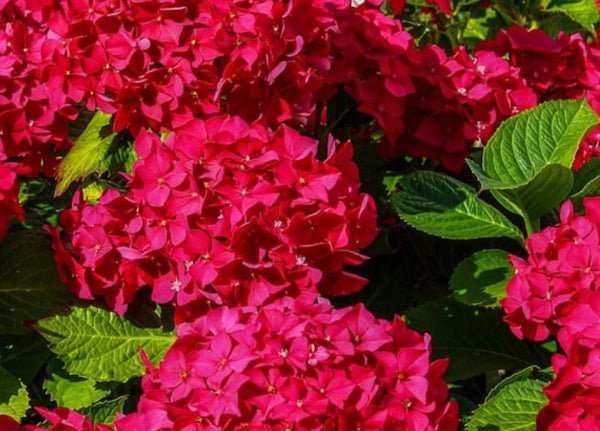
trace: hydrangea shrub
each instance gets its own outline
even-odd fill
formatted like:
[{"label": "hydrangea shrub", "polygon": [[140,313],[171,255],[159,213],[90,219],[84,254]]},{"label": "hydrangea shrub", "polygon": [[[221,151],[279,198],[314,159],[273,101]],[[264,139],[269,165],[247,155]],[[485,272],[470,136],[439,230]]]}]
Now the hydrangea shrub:
[{"label": "hydrangea shrub", "polygon": [[589,430],[600,427],[597,405],[600,302],[596,296],[600,215],[600,45],[596,27],[600,20],[600,6],[595,0],[568,0],[516,2],[449,0],[0,0],[0,369],[0,429],[10,431],[240,431],[244,430],[325,431]]}]

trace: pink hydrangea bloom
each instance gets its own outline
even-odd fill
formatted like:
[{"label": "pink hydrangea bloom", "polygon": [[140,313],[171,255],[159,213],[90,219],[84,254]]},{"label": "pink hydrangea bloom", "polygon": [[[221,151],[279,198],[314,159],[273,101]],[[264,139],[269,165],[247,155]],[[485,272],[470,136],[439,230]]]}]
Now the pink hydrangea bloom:
[{"label": "pink hydrangea bloom", "polygon": [[448,391],[442,377],[447,365],[445,360],[431,361],[430,339],[408,329],[398,316],[392,323],[374,318],[362,305],[336,311],[327,301],[305,294],[301,299],[284,298],[263,307],[219,307],[191,322],[179,326],[177,340],[157,369],[150,367],[143,381],[144,393],[139,403],[137,412],[119,419],[115,424],[117,431],[223,430],[340,430],[375,429],[379,430],[456,431],[458,424],[457,404],[447,400]]},{"label": "pink hydrangea bloom", "polygon": [[[554,39],[539,29],[529,30],[518,26],[514,26],[499,32],[495,39],[483,42],[476,50],[475,55],[479,52],[493,52],[499,56],[506,56],[511,66],[535,93],[540,102],[556,99],[577,98],[586,96],[592,107],[600,114],[600,109],[598,88],[600,83],[600,52],[598,42],[588,43],[577,33],[571,35],[562,32]],[[599,130],[595,129],[581,144],[575,162],[575,167],[578,168],[595,156],[600,155],[600,149],[598,136]]]},{"label": "pink hydrangea bloom", "polygon": [[600,412],[597,399],[600,392],[600,332],[597,327],[600,316],[600,198],[588,198],[583,201],[586,212],[585,216],[576,214],[570,201],[564,204],[560,212],[561,224],[555,227],[549,227],[527,239],[528,256],[527,260],[511,257],[516,273],[507,286],[508,297],[501,302],[506,312],[505,320],[517,336],[539,341],[546,340],[551,334],[556,337],[564,353],[553,355],[552,364],[556,378],[544,391],[551,401],[538,415],[538,429],[552,431],[597,429],[600,424]]},{"label": "pink hydrangea bloom", "polygon": [[375,207],[371,197],[360,192],[356,166],[352,162],[352,146],[331,141],[327,160],[316,160],[317,142],[285,126],[274,132],[258,124],[249,125],[237,117],[216,117],[205,122],[194,120],[172,134],[162,143],[157,135],[141,131],[136,141],[136,150],[140,158],[134,165],[127,193],[123,196],[113,190],[106,191],[97,205],[84,204],[76,195],[73,208],[62,215],[65,242],[58,240],[58,231],[54,230],[56,254],[62,276],[73,292],[85,300],[103,295],[111,307],[122,314],[141,286],[151,285],[153,300],[159,303],[174,302],[183,313],[209,301],[219,304],[261,304],[273,298],[318,289],[327,294],[342,295],[359,290],[367,281],[344,271],[344,265],[355,265],[367,259],[358,251],[371,243],[377,233]]}]

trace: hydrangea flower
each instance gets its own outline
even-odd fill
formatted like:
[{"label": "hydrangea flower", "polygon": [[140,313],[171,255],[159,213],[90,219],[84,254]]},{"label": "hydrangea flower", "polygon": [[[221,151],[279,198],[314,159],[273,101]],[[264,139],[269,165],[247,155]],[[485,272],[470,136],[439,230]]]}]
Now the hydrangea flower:
[{"label": "hydrangea flower", "polygon": [[[481,43],[475,51],[475,56],[479,52],[494,52],[497,56],[507,57],[510,64],[527,83],[528,87],[535,92],[540,102],[556,99],[579,98],[586,96],[591,106],[600,114],[600,109],[598,88],[600,83],[600,54],[597,41],[589,44],[578,34],[568,34],[561,31],[555,39],[539,29],[529,30],[519,26],[514,26],[499,31],[495,38]],[[598,134],[600,130],[598,127],[588,135],[581,144],[575,160],[575,167],[579,168],[587,161],[600,154]]]},{"label": "hydrangea flower", "polygon": [[570,201],[562,206],[560,216],[561,223],[555,227],[549,227],[527,239],[529,257],[525,260],[512,256],[511,261],[517,270],[507,287],[508,297],[501,302],[506,312],[505,320],[518,337],[539,341],[555,335],[564,353],[553,355],[552,364],[556,377],[544,391],[551,401],[538,415],[538,429],[551,431],[596,429],[600,424],[600,413],[597,402],[600,391],[600,332],[597,327],[600,316],[600,198],[588,198],[583,201],[585,216],[576,214]]},{"label": "hydrangea flower", "polygon": [[391,322],[376,319],[361,305],[336,311],[327,301],[306,295],[299,299],[284,298],[263,307],[219,307],[191,322],[178,326],[178,338],[157,369],[148,364],[148,373],[143,379],[144,393],[138,405],[138,411],[115,421],[116,431],[229,430],[378,430],[453,431],[458,427],[458,411],[456,403],[447,400],[448,391],[442,377],[447,365],[447,360],[431,361],[430,338],[411,331],[398,316]]},{"label": "hydrangea flower", "polygon": [[355,265],[367,259],[358,251],[372,242],[377,232],[375,206],[372,197],[359,192],[358,171],[352,160],[352,145],[330,141],[328,158],[323,162],[316,159],[318,143],[285,126],[274,132],[258,124],[249,125],[237,117],[216,117],[207,121],[193,120],[161,142],[157,135],[141,131],[134,146],[140,159],[135,163],[126,194],[121,195],[114,190],[107,191],[96,205],[85,204],[77,194],[72,208],[61,215],[65,242],[59,240],[58,229],[53,231],[61,275],[72,291],[85,300],[103,295],[111,307],[122,314],[141,286],[151,285],[153,300],[159,303],[174,302],[184,312],[208,301],[219,304],[260,304],[273,298],[318,289],[330,295],[347,294],[361,289],[366,280],[344,271],[344,265]]}]

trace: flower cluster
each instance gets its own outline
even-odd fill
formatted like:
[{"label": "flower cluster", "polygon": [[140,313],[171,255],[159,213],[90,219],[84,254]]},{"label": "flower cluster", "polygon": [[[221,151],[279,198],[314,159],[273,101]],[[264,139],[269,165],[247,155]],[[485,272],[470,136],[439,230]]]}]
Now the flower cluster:
[{"label": "flower cluster", "polygon": [[[310,127],[323,119],[316,107],[332,98],[340,84],[360,103],[359,109],[373,116],[387,134],[382,143],[382,155],[391,156],[402,154],[439,158],[448,169],[459,170],[471,144],[478,139],[485,141],[502,119],[537,103],[538,80],[530,77],[524,64],[502,60],[502,40],[471,57],[462,48],[450,58],[434,45],[417,50],[410,34],[403,31],[399,21],[385,16],[372,1],[352,8],[349,1],[297,2],[270,2],[209,1],[198,4],[180,0],[165,5],[148,0],[91,0],[62,3],[58,8],[51,2],[28,2],[21,0],[4,4],[0,11],[5,20],[0,47],[6,90],[0,105],[3,126],[2,151],[9,157],[24,157],[21,171],[34,176],[42,159],[45,174],[52,175],[55,163],[55,150],[68,147],[66,124],[78,116],[76,105],[85,105],[87,109],[115,113],[115,130],[127,128],[135,135],[140,129],[174,130],[195,116],[234,112],[249,122],[261,118],[274,127],[282,122]],[[586,56],[592,51],[580,39],[565,49],[571,55],[578,47],[591,71],[597,65]],[[581,65],[568,58],[568,71]],[[563,47],[566,35],[554,43]],[[576,92],[566,92],[562,96],[574,96]],[[445,2],[438,4],[447,13]]]},{"label": "flower cluster", "polygon": [[56,164],[55,150],[68,148],[69,144],[67,128],[68,122],[77,118],[79,110],[72,106],[80,100],[68,99],[67,93],[56,91],[47,75],[53,62],[52,53],[60,43],[60,39],[51,32],[47,14],[42,13],[44,8],[52,7],[50,2],[34,2],[16,1],[0,3],[0,86],[1,90],[0,103],[0,161],[17,158],[20,162],[18,171],[20,175],[35,176],[42,170],[46,175],[52,175]]},{"label": "flower cluster", "polygon": [[377,233],[375,205],[371,196],[359,192],[358,171],[352,160],[352,145],[329,141],[329,156],[323,162],[316,159],[317,142],[284,125],[274,132],[258,124],[249,125],[237,117],[214,117],[207,121],[194,120],[162,141],[157,135],[141,131],[134,146],[140,159],[135,163],[126,194],[122,196],[114,190],[107,191],[96,206],[85,204],[76,195],[73,208],[61,216],[70,253],[55,233],[57,256],[63,278],[74,293],[85,300],[104,295],[111,307],[122,314],[140,288],[148,283],[152,288],[152,299],[159,303],[173,302],[178,306],[194,307],[194,300],[209,301],[219,304],[261,304],[270,298],[318,288],[321,292],[334,295],[346,294],[359,290],[367,281],[343,270],[344,264],[358,264],[366,259],[357,252],[372,241]]},{"label": "flower cluster", "polygon": [[[116,131],[126,128],[135,135],[142,129],[173,130],[197,116],[234,112],[249,121],[260,118],[274,126],[284,122],[311,128],[315,121],[315,107],[335,95],[337,83],[326,79],[332,60],[331,37],[337,31],[337,14],[360,14],[375,7],[368,3],[360,8],[352,8],[349,1],[293,2],[262,0],[254,2],[228,1],[191,2],[186,0],[163,2],[148,0],[73,0],[63,2],[16,0],[0,3],[0,86],[0,161],[17,162],[17,174],[34,177],[41,171],[48,176],[53,176],[62,151],[70,146],[67,125],[78,117],[82,107],[115,114],[114,127]],[[13,198],[6,199],[3,183],[0,207],[11,206]]]},{"label": "flower cluster", "polygon": [[353,11],[338,14],[339,33],[334,36],[331,43],[333,60],[328,76],[330,82],[342,84],[347,93],[359,103],[358,110],[373,117],[386,134],[380,143],[380,153],[385,157],[396,157],[403,154],[438,159],[447,169],[459,171],[463,166],[473,142],[486,142],[500,122],[520,111],[536,106],[539,97],[519,73],[518,68],[510,65],[508,61],[491,51],[481,52],[471,57],[462,46],[451,57],[434,44],[417,50],[411,35],[401,30],[400,23],[374,10],[366,10],[359,13]]},{"label": "flower cluster", "polygon": [[600,318],[600,198],[589,198],[584,200],[586,216],[575,214],[571,202],[565,203],[561,210],[561,224],[556,227],[550,227],[528,238],[527,245],[530,254],[526,261],[514,256],[510,258],[517,271],[507,287],[508,296],[502,303],[507,314],[504,318],[518,338],[526,337],[532,340],[541,341],[553,334],[566,354],[556,354],[551,361],[557,378],[544,390],[551,402],[538,416],[538,429],[552,431],[597,429],[600,424],[600,414],[597,408],[597,399],[600,392],[600,333],[598,325]]},{"label": "flower cluster", "polygon": [[[529,30],[518,26],[514,26],[499,32],[495,39],[483,42],[474,52],[493,52],[497,55],[508,58],[510,65],[518,70],[519,75],[526,80],[527,84],[536,94],[540,102],[556,99],[579,98],[586,96],[593,109],[600,114],[600,46],[597,41],[589,44],[578,34],[570,35],[562,32],[554,39],[541,30]],[[600,128],[596,128],[582,143],[574,167],[579,168],[583,163],[600,154]]]},{"label": "flower cluster", "polygon": [[458,171],[462,168],[473,142],[485,143],[502,121],[521,111],[537,105],[537,98],[524,79],[519,76],[516,68],[510,66],[505,59],[491,52],[479,52],[472,56],[468,54],[464,48],[459,48],[452,57],[447,57],[440,47],[433,45],[422,48],[420,64],[415,66],[413,73],[416,89],[416,93],[407,97],[406,123],[408,127],[406,133],[398,143],[398,152],[438,159],[449,169]]},{"label": "flower cluster", "polygon": [[[3,96],[0,100],[3,151],[10,157],[27,157],[33,159],[24,164],[30,173],[37,172],[40,159],[45,159],[44,172],[50,176],[53,171],[53,150],[68,147],[66,123],[79,115],[78,105],[115,114],[115,130],[127,128],[135,134],[141,129],[172,130],[196,116],[235,112],[249,122],[264,117],[272,126],[283,122],[310,127],[314,125],[316,105],[327,101],[336,93],[338,84],[348,83],[348,73],[372,82],[379,71],[388,76],[406,72],[401,57],[409,46],[414,49],[411,36],[402,30],[399,21],[386,17],[371,1],[353,8],[350,1],[330,0],[315,2],[211,0],[199,3],[181,0],[166,3],[152,0],[87,0],[62,2],[17,0],[0,4],[0,50]],[[339,61],[356,43],[363,48],[351,57],[356,61]],[[381,91],[381,84],[373,81],[371,91]]]},{"label": "flower cluster", "polygon": [[[408,64],[404,57],[414,46],[410,35],[402,30],[399,21],[387,17],[377,9],[381,2],[367,2],[359,7],[352,7],[350,1],[292,2],[260,0],[256,2],[226,1],[193,2],[182,0],[167,3],[148,0],[76,0],[64,2],[17,0],[0,3],[0,70],[0,161],[15,161],[17,174],[33,177],[41,171],[48,176],[53,176],[62,150],[69,148],[68,124],[79,116],[82,107],[115,114],[114,127],[116,131],[126,128],[135,135],[149,127],[163,132],[177,129],[195,117],[234,112],[247,121],[262,120],[274,127],[284,122],[309,128],[324,120],[315,106],[321,106],[335,94],[340,83],[353,88],[356,96],[361,98],[363,110],[374,114],[395,143],[402,127],[402,96],[415,90],[407,77]],[[3,183],[0,198],[0,224],[4,225],[8,215],[17,212],[12,174],[9,194]],[[381,95],[387,99],[384,113],[377,105]],[[348,61],[346,54],[355,48],[357,56]]]},{"label": "flower cluster", "polygon": [[[19,174],[34,176],[40,171],[52,176],[59,151],[68,147],[67,124],[79,116],[80,106],[115,114],[115,130],[126,128],[134,134],[148,127],[163,131],[175,130],[195,117],[233,112],[250,122],[260,118],[273,127],[283,122],[309,128],[324,120],[322,106],[334,96],[340,84],[359,104],[359,109],[375,118],[386,134],[381,143],[381,153],[386,156],[405,154],[439,159],[449,169],[460,170],[472,142],[486,140],[502,120],[547,98],[576,97],[598,86],[597,48],[587,45],[580,37],[562,34],[555,40],[538,30],[531,32],[517,26],[501,33],[494,41],[482,45],[471,58],[462,47],[450,58],[436,45],[417,49],[410,34],[403,31],[399,21],[386,16],[377,8],[382,1],[370,1],[353,8],[350,1],[326,0],[321,2],[223,1],[192,2],[179,0],[165,4],[149,0],[89,0],[62,2],[17,0],[0,4],[0,54],[3,95],[0,99],[0,159],[19,159]],[[596,132],[583,146],[579,164],[597,151]],[[442,11],[450,13],[447,1],[435,1]],[[391,6],[399,12],[404,2],[396,2]],[[548,77],[560,76],[551,86]]]},{"label": "flower cluster", "polygon": [[156,370],[149,364],[149,371],[143,380],[143,394],[136,412],[115,422],[116,431],[223,430],[296,430],[300,431],[333,430],[345,431],[364,430],[456,430],[458,423],[457,404],[447,401],[448,390],[441,377],[447,366],[446,360],[430,361],[431,350],[430,339],[408,329],[398,316],[392,323],[374,318],[362,305],[336,311],[326,300],[285,298],[265,307],[219,307],[190,323],[178,327],[178,338]]}]

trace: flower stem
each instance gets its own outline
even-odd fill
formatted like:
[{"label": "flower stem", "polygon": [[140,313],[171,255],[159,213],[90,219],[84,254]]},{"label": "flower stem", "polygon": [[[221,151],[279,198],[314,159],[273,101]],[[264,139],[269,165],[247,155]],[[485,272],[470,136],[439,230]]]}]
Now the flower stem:
[{"label": "flower stem", "polygon": [[526,232],[528,237],[537,232],[540,230],[540,219],[538,218],[533,218],[535,219],[530,218],[528,214],[524,213],[526,214],[523,214],[523,218],[525,223]]}]

